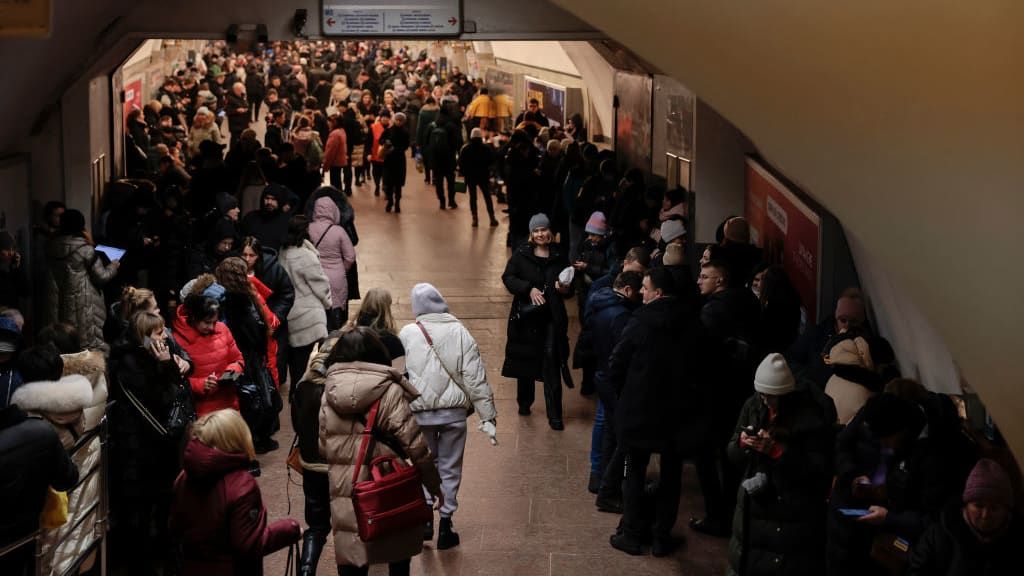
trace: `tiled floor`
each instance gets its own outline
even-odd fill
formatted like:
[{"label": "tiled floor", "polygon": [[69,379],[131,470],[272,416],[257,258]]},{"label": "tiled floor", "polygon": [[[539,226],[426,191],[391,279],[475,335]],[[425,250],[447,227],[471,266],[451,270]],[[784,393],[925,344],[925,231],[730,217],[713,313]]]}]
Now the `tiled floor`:
[{"label": "tiled floor", "polygon": [[[607,542],[618,521],[618,516],[597,512],[586,486],[589,470],[590,431],[595,400],[583,398],[576,389],[564,391],[566,431],[554,432],[547,427],[541,390],[532,417],[516,415],[515,382],[500,376],[510,298],[499,279],[508,256],[505,246],[507,216],[499,228],[487,228],[481,201],[482,228],[471,228],[467,196],[458,194],[459,209],[439,211],[434,194],[411,165],[401,215],[384,213],[384,199],[373,196],[372,185],[357,189],[353,198],[361,242],[357,248],[361,289],[383,286],[392,292],[395,302],[394,312],[400,325],[412,320],[408,294],[415,282],[432,282],[446,297],[454,314],[464,321],[481,347],[498,406],[498,446],[492,447],[476,429],[477,419],[472,416],[455,526],[462,536],[461,546],[441,552],[428,542],[422,553],[413,559],[413,574],[444,575],[629,575],[664,574],[710,575],[724,573],[726,541],[693,534],[684,524],[692,511],[699,511],[701,502],[691,466],[684,476],[684,495],[676,534],[687,537],[687,546],[670,558],[656,559],[650,556],[630,557],[611,548]],[[301,477],[289,480],[284,463],[285,448],[261,458],[263,473],[260,481],[266,505],[274,519],[289,515],[302,521]],[[285,551],[266,559],[266,574],[284,573]],[[320,563],[318,574],[336,574],[330,543]],[[284,447],[293,439],[286,407],[281,419],[283,428],[277,437]],[[386,575],[386,567],[374,567],[370,574]],[[567,307],[575,315],[575,301]]]}]

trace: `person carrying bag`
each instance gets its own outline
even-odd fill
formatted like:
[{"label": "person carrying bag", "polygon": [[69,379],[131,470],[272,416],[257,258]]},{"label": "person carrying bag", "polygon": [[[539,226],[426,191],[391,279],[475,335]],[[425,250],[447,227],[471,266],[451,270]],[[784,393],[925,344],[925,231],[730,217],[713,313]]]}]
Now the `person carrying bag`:
[{"label": "person carrying bag", "polygon": [[[475,339],[457,318],[450,313],[446,301],[433,285],[422,283],[414,287],[411,294],[412,311],[417,320],[401,329],[399,337],[406,352],[406,367],[409,379],[420,395],[410,406],[429,446],[441,474],[444,502],[440,509],[440,523],[436,548],[444,550],[460,544],[459,534],[452,529],[452,517],[458,507],[457,496],[461,481],[467,429],[467,417],[475,411],[481,420],[480,428],[496,446],[496,412],[492,392],[486,377],[486,369]],[[433,539],[433,521],[424,527],[424,540]]]},{"label": "person carrying bag", "polygon": [[[441,505],[443,498],[439,476],[426,442],[408,404],[419,395],[410,383],[390,365],[390,355],[371,328],[356,327],[343,331],[325,363],[327,367],[319,417],[319,448],[327,463],[336,559],[341,576],[366,575],[370,564],[389,563],[391,576],[409,575],[410,558],[422,550],[423,516],[429,513],[419,491],[422,483]],[[397,495],[389,489],[390,485],[401,485]],[[414,468],[410,469],[400,460],[408,460]],[[419,478],[410,479],[414,469]],[[398,516],[402,521],[386,521]]]}]

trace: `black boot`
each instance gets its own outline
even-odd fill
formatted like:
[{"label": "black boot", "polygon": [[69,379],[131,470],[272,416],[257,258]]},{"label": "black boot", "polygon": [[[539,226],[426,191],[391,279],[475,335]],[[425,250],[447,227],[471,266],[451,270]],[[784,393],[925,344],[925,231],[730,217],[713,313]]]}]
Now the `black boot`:
[{"label": "black boot", "polygon": [[447,518],[441,517],[438,531],[437,548],[439,550],[445,550],[459,545],[460,541],[458,533],[454,532],[452,528],[452,522],[451,518]]},{"label": "black boot", "polygon": [[400,206],[400,202],[401,198],[400,197],[396,197],[394,201],[394,212],[396,213],[400,213],[401,211]]},{"label": "black boot", "polygon": [[324,535],[318,534],[308,529],[303,537],[299,571],[297,576],[315,576],[317,571],[317,567],[326,539]]}]

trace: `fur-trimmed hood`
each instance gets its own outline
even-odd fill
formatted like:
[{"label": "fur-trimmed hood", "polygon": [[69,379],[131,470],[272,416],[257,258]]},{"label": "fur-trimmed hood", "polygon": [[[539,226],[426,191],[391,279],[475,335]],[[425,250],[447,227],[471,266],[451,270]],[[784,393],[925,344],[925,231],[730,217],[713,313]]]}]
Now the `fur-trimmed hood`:
[{"label": "fur-trimmed hood", "polygon": [[81,375],[63,376],[59,381],[45,381],[27,382],[17,389],[13,395],[11,403],[28,412],[38,412],[56,415],[66,415],[70,416],[81,411],[90,406],[93,399],[93,388],[88,378]]},{"label": "fur-trimmed hood", "polygon": [[105,404],[108,398],[108,391],[106,375],[106,359],[102,352],[95,350],[89,350],[76,353],[62,355],[64,365],[63,376],[79,375],[84,376],[89,380],[92,387],[92,399],[88,406],[99,406]]}]

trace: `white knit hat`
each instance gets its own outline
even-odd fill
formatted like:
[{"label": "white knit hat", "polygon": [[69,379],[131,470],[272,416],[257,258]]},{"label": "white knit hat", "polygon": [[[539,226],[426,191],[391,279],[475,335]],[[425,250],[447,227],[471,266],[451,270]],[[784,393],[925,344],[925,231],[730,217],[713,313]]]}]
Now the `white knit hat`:
[{"label": "white knit hat", "polygon": [[784,357],[778,353],[772,353],[765,357],[757,369],[754,380],[754,388],[758,392],[773,396],[780,396],[788,394],[795,390],[795,380]]}]

